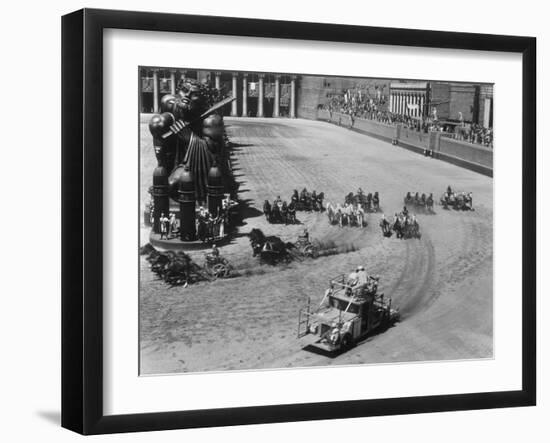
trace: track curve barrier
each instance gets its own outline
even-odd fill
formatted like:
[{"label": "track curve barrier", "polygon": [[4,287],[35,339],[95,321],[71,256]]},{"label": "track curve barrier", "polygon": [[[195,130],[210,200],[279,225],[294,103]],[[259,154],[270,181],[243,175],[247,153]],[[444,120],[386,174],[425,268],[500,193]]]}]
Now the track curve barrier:
[{"label": "track curve barrier", "polygon": [[[392,125],[365,119],[355,118],[352,129],[389,142],[395,145],[423,154],[427,150],[433,151],[433,157],[474,171],[492,177],[493,173],[493,149],[453,139],[436,132],[423,133],[407,128],[402,125]],[[317,119],[350,128],[351,120],[349,115],[335,112],[330,113],[325,110],[318,110]]]}]

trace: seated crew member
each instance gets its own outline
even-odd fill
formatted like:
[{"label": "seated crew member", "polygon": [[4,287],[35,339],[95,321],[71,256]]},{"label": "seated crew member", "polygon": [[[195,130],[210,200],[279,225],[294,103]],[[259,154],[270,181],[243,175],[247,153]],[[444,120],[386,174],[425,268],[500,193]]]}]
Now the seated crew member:
[{"label": "seated crew member", "polygon": [[356,272],[357,271],[352,271],[349,275],[347,281],[347,285],[351,287],[353,287],[357,285],[358,281],[358,276]]},{"label": "seated crew member", "polygon": [[357,273],[354,271],[349,274],[346,284],[346,289],[345,293],[348,297],[352,295],[353,288],[357,285],[358,280]]},{"label": "seated crew member", "polygon": [[367,287],[367,292],[372,295],[376,294],[378,286],[379,278],[378,276],[368,276]]}]

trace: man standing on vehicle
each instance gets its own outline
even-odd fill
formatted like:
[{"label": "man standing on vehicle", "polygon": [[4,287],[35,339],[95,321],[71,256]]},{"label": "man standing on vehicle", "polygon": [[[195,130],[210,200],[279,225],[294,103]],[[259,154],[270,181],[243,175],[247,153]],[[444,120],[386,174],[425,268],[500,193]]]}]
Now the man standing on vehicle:
[{"label": "man standing on vehicle", "polygon": [[356,271],[357,279],[357,284],[358,286],[362,286],[366,285],[368,281],[368,277],[365,269],[363,265],[359,266],[358,267]]}]

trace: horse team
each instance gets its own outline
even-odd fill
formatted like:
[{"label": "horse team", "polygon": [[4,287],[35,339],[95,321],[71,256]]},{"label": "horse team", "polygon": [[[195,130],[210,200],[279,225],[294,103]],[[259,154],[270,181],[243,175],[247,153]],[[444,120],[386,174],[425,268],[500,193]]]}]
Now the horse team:
[{"label": "horse team", "polygon": [[356,207],[360,207],[367,212],[376,212],[380,211],[380,199],[378,191],[374,192],[374,194],[370,192],[366,194],[364,192],[360,187],[355,195],[351,192],[345,196],[344,203],[346,205],[351,205]]},{"label": "horse team", "polygon": [[302,260],[308,258],[317,258],[319,253],[318,246],[311,242],[307,228],[303,232],[298,238],[297,242],[285,242],[280,237],[271,235],[267,236],[258,228],[253,228],[248,235],[254,258],[258,256],[262,262],[274,265],[281,262],[288,263],[295,259]]},{"label": "horse team", "polygon": [[367,227],[366,212],[376,212],[380,211],[380,200],[378,192],[365,194],[360,187],[356,194],[350,193],[345,196],[343,206],[339,203],[335,205],[327,202],[327,213],[330,225],[348,226],[363,227]]},{"label": "horse team", "polygon": [[444,209],[466,210],[470,211],[474,211],[473,204],[473,196],[472,192],[463,192],[454,190],[448,185],[446,192],[441,196],[440,203]]},{"label": "horse team", "polygon": [[268,200],[264,200],[263,211],[264,215],[269,223],[277,223],[292,224],[296,223],[296,206],[292,202],[288,205],[286,201],[281,200],[279,196],[273,201],[272,205]]},{"label": "horse team", "polygon": [[384,237],[391,237],[395,233],[397,239],[407,239],[412,238],[421,239],[420,227],[416,215],[409,213],[406,205],[400,213],[395,213],[393,220],[388,220],[383,214],[379,225],[380,225]]},{"label": "horse team", "polygon": [[407,192],[404,198],[404,203],[406,207],[413,207],[416,211],[420,211],[429,214],[434,214],[434,205],[433,192],[426,196],[426,192],[421,194],[417,191],[413,196],[413,192]]},{"label": "horse team", "polygon": [[[288,204],[278,196],[271,205],[267,199],[264,204],[264,213],[269,223],[296,223],[296,210],[321,212],[326,210],[330,225],[357,227],[367,227],[366,213],[381,212],[379,191],[366,193],[360,187],[355,194],[351,192],[344,197],[344,204],[327,202],[323,207],[324,193],[308,192],[305,187],[300,193],[295,189]],[[396,238],[403,239],[413,238],[420,239],[421,235],[419,223],[415,214],[410,212],[411,208],[415,213],[435,214],[433,193],[409,192],[404,196],[404,206],[402,211],[394,214],[393,219],[389,221],[383,213],[379,225],[384,237],[391,237],[395,232]],[[458,210],[473,210],[472,193],[453,191],[449,185],[439,202],[445,209],[452,208]]]},{"label": "horse team", "polygon": [[297,223],[296,211],[321,212],[326,209],[323,207],[324,193],[322,192],[318,194],[315,190],[309,193],[305,187],[300,193],[295,189],[290,199],[290,203],[278,196],[271,204],[268,199],[264,201],[263,208],[264,215],[269,223],[276,223],[293,224]]}]

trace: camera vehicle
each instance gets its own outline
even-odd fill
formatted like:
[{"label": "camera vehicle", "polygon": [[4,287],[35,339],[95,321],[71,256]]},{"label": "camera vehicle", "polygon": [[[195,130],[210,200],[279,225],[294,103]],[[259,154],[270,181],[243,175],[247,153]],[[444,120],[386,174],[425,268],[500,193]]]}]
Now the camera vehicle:
[{"label": "camera vehicle", "polygon": [[310,346],[329,352],[335,352],[348,350],[374,330],[389,327],[399,320],[399,311],[392,307],[392,300],[377,292],[378,284],[378,277],[368,277],[366,284],[353,286],[348,283],[344,274],[330,280],[330,285],[316,310],[311,310],[309,300],[307,308],[300,309],[298,323],[298,337],[301,341],[303,347]]}]

